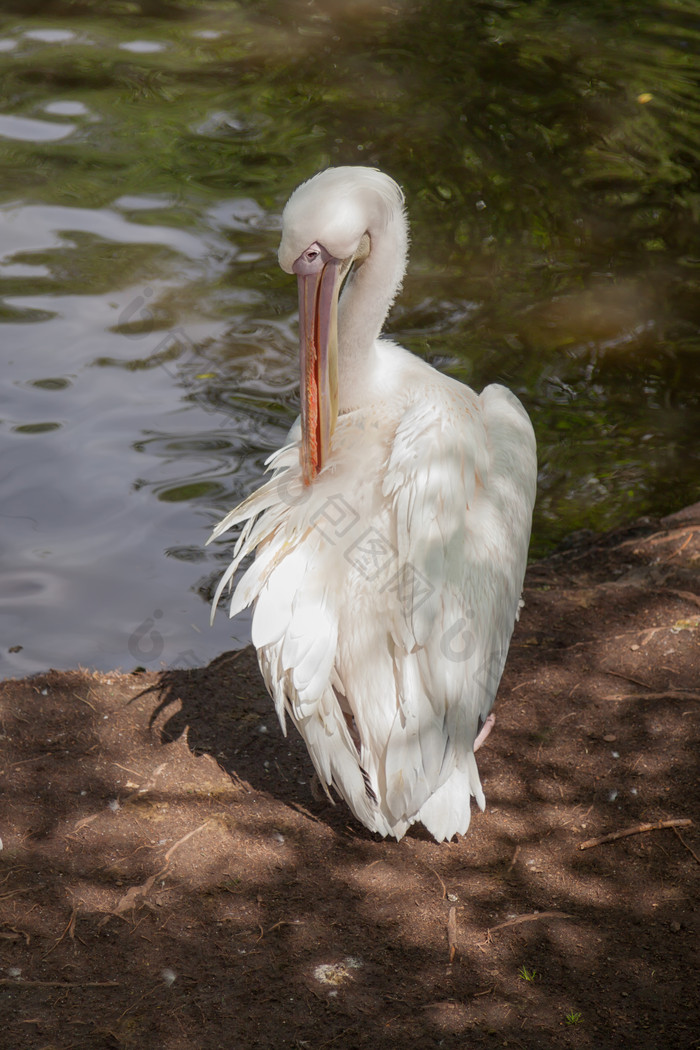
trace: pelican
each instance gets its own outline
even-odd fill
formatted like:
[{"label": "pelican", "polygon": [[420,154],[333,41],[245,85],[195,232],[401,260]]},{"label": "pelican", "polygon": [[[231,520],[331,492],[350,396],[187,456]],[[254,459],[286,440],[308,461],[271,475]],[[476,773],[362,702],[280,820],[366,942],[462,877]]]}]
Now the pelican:
[{"label": "pelican", "polygon": [[536,449],[532,424],[518,399],[502,385],[488,385],[480,395],[379,334],[405,273],[408,239],[403,192],[392,178],[373,168],[351,166],[326,169],[297,188],[283,210],[279,264],[298,279],[302,414],[290,431],[288,443],[266,461],[272,477],[218,524],[211,539],[242,525],[230,564],[216,591],[213,610],[247,554],[257,553],[232,592],[230,617],[254,603],[251,637],[284,734],[287,714],[302,736],[322,785],[334,788],[368,830],[399,840],[418,821],[440,842],[468,831],[472,794],[483,811],[485,802],[474,752],[486,732],[519,607],[536,489]]}]

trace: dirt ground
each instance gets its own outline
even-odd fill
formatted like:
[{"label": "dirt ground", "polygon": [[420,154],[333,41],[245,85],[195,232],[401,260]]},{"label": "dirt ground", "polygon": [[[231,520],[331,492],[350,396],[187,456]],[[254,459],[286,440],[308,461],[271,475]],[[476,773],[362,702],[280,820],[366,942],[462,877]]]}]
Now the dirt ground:
[{"label": "dirt ground", "polygon": [[[128,674],[50,673],[0,686],[0,836],[0,1044],[11,1050],[203,1050],[243,1048],[537,1047],[658,1049],[700,1047],[700,998],[697,981],[697,888],[700,872],[697,748],[700,689],[700,505],[662,521],[645,521],[602,537],[580,537],[527,572],[525,601],[497,702],[497,726],[478,757],[488,804],[463,839],[439,846],[415,829],[400,843],[378,840],[356,823],[345,806],[315,797],[307,753],[295,735],[283,740],[251,650],[225,654],[204,670]],[[686,824],[640,832],[582,849],[588,839],[670,819]]]}]

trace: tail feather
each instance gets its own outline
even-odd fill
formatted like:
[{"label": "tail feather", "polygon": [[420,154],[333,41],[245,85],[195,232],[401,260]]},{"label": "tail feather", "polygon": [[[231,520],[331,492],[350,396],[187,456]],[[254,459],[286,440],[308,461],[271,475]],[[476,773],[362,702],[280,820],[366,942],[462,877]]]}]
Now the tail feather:
[{"label": "tail feather", "polygon": [[455,833],[465,835],[470,824],[471,808],[470,799],[473,794],[482,812],[485,807],[485,800],[474,755],[470,751],[445,781],[422,806],[415,818],[422,823],[438,842],[451,838]]}]

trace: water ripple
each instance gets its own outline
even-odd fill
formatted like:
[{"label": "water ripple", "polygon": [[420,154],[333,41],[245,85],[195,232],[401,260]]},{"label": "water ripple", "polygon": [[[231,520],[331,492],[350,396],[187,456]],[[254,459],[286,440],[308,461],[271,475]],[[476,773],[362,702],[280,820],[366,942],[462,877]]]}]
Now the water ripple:
[{"label": "water ripple", "polygon": [[69,30],[57,28],[54,29],[48,28],[43,29],[39,28],[25,31],[24,36],[28,39],[49,44],[66,43],[76,39],[76,34]]},{"label": "water ripple", "polygon": [[43,142],[58,141],[71,135],[75,130],[75,124],[42,121],[34,118],[23,117],[7,114],[0,114],[0,136],[18,141],[35,142]]}]

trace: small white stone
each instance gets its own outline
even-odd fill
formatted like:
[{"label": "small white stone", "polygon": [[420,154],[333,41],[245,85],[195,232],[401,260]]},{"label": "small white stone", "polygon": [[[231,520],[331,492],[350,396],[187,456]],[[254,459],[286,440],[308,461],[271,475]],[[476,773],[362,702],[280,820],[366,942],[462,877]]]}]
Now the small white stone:
[{"label": "small white stone", "polygon": [[361,960],[355,957],[346,957],[341,963],[321,964],[314,969],[314,976],[320,983],[328,985],[337,986],[352,978],[351,970],[358,969],[362,966]]}]

